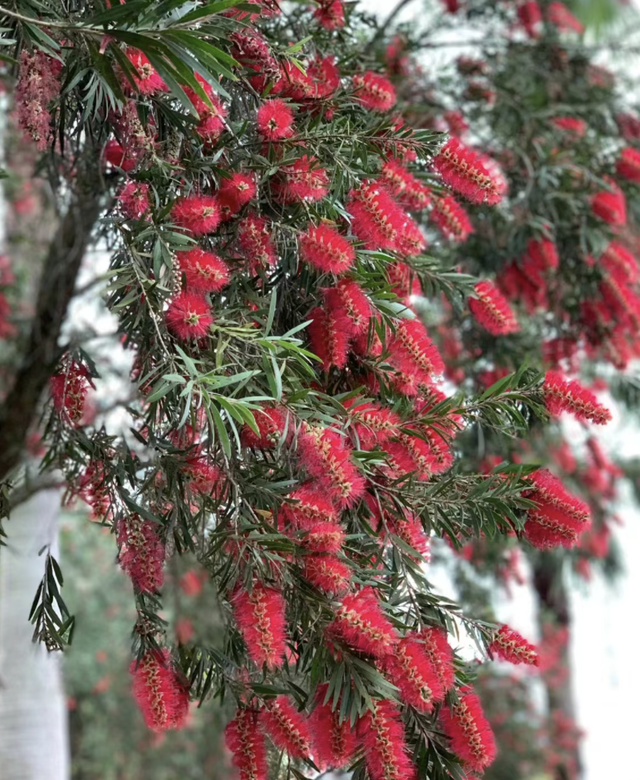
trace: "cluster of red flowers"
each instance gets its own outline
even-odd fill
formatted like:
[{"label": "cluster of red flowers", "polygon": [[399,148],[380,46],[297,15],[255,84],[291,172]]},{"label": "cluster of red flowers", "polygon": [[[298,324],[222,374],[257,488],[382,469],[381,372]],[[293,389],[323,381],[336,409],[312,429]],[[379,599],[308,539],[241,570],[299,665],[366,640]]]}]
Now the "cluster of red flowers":
[{"label": "cluster of red flowers", "polygon": [[245,641],[250,657],[260,668],[264,665],[272,669],[282,665],[286,648],[286,630],[285,603],[281,593],[275,589],[265,586],[260,583],[254,583],[251,592],[241,588],[237,590],[232,599],[236,621]]},{"label": "cluster of red flowers", "polygon": [[38,50],[30,52],[24,47],[20,55],[20,63],[18,83],[16,89],[16,96],[18,119],[21,128],[32,138],[39,150],[44,150],[51,137],[51,121],[50,104],[60,93],[59,77],[63,66],[60,62]]},{"label": "cluster of red flowers", "polygon": [[525,538],[536,547],[543,549],[559,546],[570,547],[576,544],[580,536],[589,526],[591,515],[588,505],[566,490],[559,479],[545,469],[540,469],[531,474],[528,479],[532,484],[532,488],[524,492],[524,496],[535,502],[536,507],[528,510],[524,531]]},{"label": "cluster of red flowers", "polygon": [[441,715],[444,730],[451,740],[452,749],[472,771],[481,772],[494,760],[496,753],[496,746],[491,728],[484,715],[480,701],[478,697],[470,687],[458,690],[458,702],[452,705],[450,709],[443,708]]},{"label": "cluster of red flowers", "polygon": [[137,514],[129,514],[121,518],[118,524],[118,544],[120,548],[119,560],[122,568],[130,577],[136,590],[142,593],[153,593],[159,590],[162,586],[164,578],[163,570],[165,555],[165,548],[158,534],[157,524],[150,520],[142,518]]},{"label": "cluster of red flowers", "polygon": [[164,731],[170,729],[179,729],[183,727],[187,718],[189,703],[188,685],[180,677],[173,665],[169,651],[165,649],[161,651],[148,651],[138,662],[134,660],[131,665],[130,670],[133,680],[133,694],[148,727],[155,731]]},{"label": "cluster of red flowers", "polygon": [[558,415],[565,411],[569,411],[578,419],[584,421],[591,421],[597,424],[605,424],[611,420],[611,414],[608,409],[598,402],[594,393],[590,389],[583,387],[577,380],[567,380],[559,371],[550,371],[546,374],[542,388],[545,404],[551,414]]},{"label": "cluster of red flowers", "polygon": [[71,361],[64,370],[54,375],[50,381],[51,394],[55,410],[64,422],[74,427],[79,427],[82,423],[88,391],[94,386],[89,373],[85,366]]},{"label": "cluster of red flowers", "polygon": [[500,627],[488,648],[491,653],[506,661],[515,664],[524,664],[538,666],[538,655],[535,647],[525,639],[517,632],[506,625]]},{"label": "cluster of red flowers", "polygon": [[509,334],[519,331],[519,326],[514,314],[505,298],[491,281],[482,281],[475,286],[474,291],[477,297],[469,299],[469,307],[476,320],[490,333],[495,336]]},{"label": "cluster of red flowers", "polygon": [[502,183],[497,175],[489,170],[485,159],[466,146],[458,138],[451,138],[433,160],[433,167],[442,177],[443,181],[473,203],[486,203],[493,206],[501,201],[504,190]]}]

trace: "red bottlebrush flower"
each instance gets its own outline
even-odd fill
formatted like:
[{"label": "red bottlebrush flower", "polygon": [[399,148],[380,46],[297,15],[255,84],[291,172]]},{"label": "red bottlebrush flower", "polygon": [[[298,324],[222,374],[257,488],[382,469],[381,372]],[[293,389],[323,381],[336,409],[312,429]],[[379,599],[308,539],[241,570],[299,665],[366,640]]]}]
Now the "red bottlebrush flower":
[{"label": "red bottlebrush flower", "polygon": [[272,240],[272,235],[269,224],[266,219],[255,214],[249,214],[238,223],[237,236],[238,243],[241,254],[248,262],[251,273],[257,273],[261,269],[271,267],[277,263],[277,253]]},{"label": "red bottlebrush flower", "polygon": [[179,252],[177,256],[181,272],[185,275],[186,285],[189,290],[197,291],[202,293],[219,292],[229,283],[230,274],[229,269],[225,262],[216,255],[199,248],[195,248],[185,252]]},{"label": "red bottlebrush flower", "polygon": [[344,594],[349,588],[352,572],[348,565],[334,556],[327,554],[305,556],[303,563],[303,576],[315,587],[324,593],[339,596]]},{"label": "red bottlebrush flower", "polygon": [[[329,56],[324,58],[317,58],[308,66],[307,73],[311,80],[311,94],[308,96],[315,99],[328,98],[332,97],[340,86],[340,72],[335,63],[334,57]],[[291,64],[291,68],[300,71]]]},{"label": "red bottlebrush flower", "polygon": [[133,694],[137,704],[143,715],[147,727],[158,732],[173,729],[179,729],[184,726],[188,714],[189,700],[188,686],[181,679],[174,667],[168,649],[160,651],[147,651],[138,664],[135,660],[131,663],[130,672],[133,678]]},{"label": "red bottlebrush flower", "polygon": [[198,456],[188,459],[184,468],[184,474],[192,491],[198,494],[210,496],[216,499],[221,499],[225,493],[226,483],[223,473],[218,467],[207,458],[202,456]]},{"label": "red bottlebrush flower", "polygon": [[391,410],[380,406],[375,402],[362,401],[358,399],[351,399],[343,404],[348,410],[353,429],[357,435],[360,449],[371,449],[378,445],[382,445],[393,435],[397,434],[402,423],[400,416]]},{"label": "red bottlebrush flower", "polygon": [[255,30],[243,29],[233,33],[229,37],[234,46],[231,53],[234,58],[253,70],[261,73],[268,82],[278,82],[281,74],[279,64],[273,55],[265,38]]},{"label": "red bottlebrush flower", "polygon": [[501,198],[500,186],[495,176],[491,175],[484,162],[476,152],[465,146],[457,138],[452,138],[445,145],[434,159],[433,164],[434,169],[439,172],[444,182],[472,202],[494,205],[500,202]]},{"label": "red bottlebrush flower", "polygon": [[165,548],[158,534],[158,525],[152,521],[143,519],[137,514],[123,516],[118,524],[118,544],[120,548],[119,560],[121,568],[128,574],[136,590],[142,593],[154,593],[162,587],[163,581],[163,568],[165,556]]},{"label": "red bottlebrush flower", "polygon": [[640,271],[636,258],[628,249],[618,242],[611,241],[601,256],[600,261],[604,268],[608,271],[615,273],[613,269],[622,274],[628,283],[635,284],[640,278]]},{"label": "red bottlebrush flower", "polygon": [[410,473],[414,473],[419,480],[427,480],[434,474],[435,455],[429,443],[417,436],[402,433],[398,436],[396,441],[385,444],[384,449],[389,453],[400,476],[404,470]]},{"label": "red bottlebrush flower", "polygon": [[345,15],[342,0],[319,0],[319,6],[314,12],[314,16],[323,27],[328,30],[335,30],[342,29],[345,24]]},{"label": "red bottlebrush flower", "polygon": [[396,246],[396,250],[398,254],[404,257],[414,257],[423,253],[426,248],[426,241],[418,224],[409,216],[405,214],[405,222],[400,233]]},{"label": "red bottlebrush flower", "polygon": [[563,3],[559,2],[551,2],[547,9],[547,18],[549,22],[555,26],[562,32],[575,32],[581,35],[584,31],[584,27],[580,21],[575,17]]},{"label": "red bottlebrush flower", "polygon": [[278,200],[285,204],[290,204],[302,202],[314,202],[322,200],[329,193],[329,179],[326,169],[320,166],[316,158],[305,155],[293,163],[281,167],[278,178],[274,185],[274,194]]},{"label": "red bottlebrush flower", "polygon": [[394,87],[390,81],[385,77],[372,71],[368,71],[362,74],[356,74],[353,78],[353,85],[355,89],[357,101],[365,108],[371,111],[382,112],[388,111],[396,105],[396,92]]},{"label": "red bottlebrush flower", "polygon": [[252,200],[256,195],[257,191],[257,187],[254,175],[237,172],[222,180],[217,194],[222,220],[226,221],[239,212],[241,208]]},{"label": "red bottlebrush flower", "polygon": [[444,5],[447,12],[451,14],[456,14],[460,8],[460,0],[442,0],[443,5]]},{"label": "red bottlebrush flower", "polygon": [[243,426],[241,436],[244,446],[263,449],[274,449],[277,445],[285,431],[288,421],[288,417],[286,409],[276,406],[263,406],[261,409],[255,412],[254,417],[258,430],[258,434],[247,425]]},{"label": "red bottlebrush flower", "polygon": [[286,521],[290,523],[297,529],[309,530],[318,523],[326,521],[337,525],[339,518],[333,503],[327,498],[326,493],[313,483],[305,483],[289,495],[290,503],[283,504],[282,513]]},{"label": "red bottlebrush flower", "polygon": [[471,771],[481,772],[494,761],[496,753],[496,746],[492,730],[484,714],[479,698],[469,686],[458,690],[459,702],[448,708],[443,708],[441,712],[442,724],[445,732],[451,740],[451,746],[453,751]]},{"label": "red bottlebrush flower", "polygon": [[447,638],[447,634],[443,628],[433,627],[417,635],[424,646],[424,650],[432,665],[441,688],[445,693],[454,686],[455,678],[455,673],[453,661],[453,652]]},{"label": "red bottlebrush flower", "polygon": [[51,377],[50,386],[53,403],[55,410],[66,423],[76,427],[81,426],[88,391],[93,385],[86,367],[72,361],[65,370]]},{"label": "red bottlebrush flower", "polygon": [[590,512],[588,505],[566,491],[559,479],[555,477],[547,469],[540,469],[528,477],[533,487],[522,494],[536,503],[536,508],[528,511],[523,535],[531,544],[540,549],[547,549],[557,546],[571,547],[576,543],[580,534],[588,527]]},{"label": "red bottlebrush flower", "polygon": [[341,509],[351,506],[363,494],[365,485],[362,475],[351,459],[351,450],[344,437],[332,430],[315,427],[308,427],[299,438],[298,446],[300,459],[305,468],[327,495]]},{"label": "red bottlebrush flower", "polygon": [[542,31],[542,14],[539,4],[534,0],[526,0],[518,6],[517,11],[519,20],[529,37],[534,38],[539,38]]},{"label": "red bottlebrush flower", "polygon": [[291,758],[307,759],[312,751],[311,735],[307,721],[295,708],[286,695],[280,695],[274,700],[268,703],[265,710],[261,714],[260,719],[265,729],[278,749],[285,750]]},{"label": "red bottlebrush flower", "polygon": [[415,177],[396,159],[391,158],[382,165],[381,179],[384,184],[403,207],[411,211],[422,211],[430,205],[432,192]]},{"label": "red bottlebrush flower", "polygon": [[430,213],[430,217],[445,237],[461,243],[465,241],[472,232],[473,234],[473,228],[467,214],[452,196],[448,196],[443,198],[435,197],[432,198],[432,209]]},{"label": "red bottlebrush flower", "polygon": [[389,514],[386,519],[388,531],[396,536],[406,544],[417,552],[421,558],[428,561],[430,558],[430,541],[425,531],[419,518],[411,513],[407,513],[403,515],[395,515]]},{"label": "red bottlebrush flower", "polygon": [[315,763],[323,770],[328,768],[339,769],[347,767],[356,753],[358,746],[355,730],[352,730],[349,719],[340,722],[339,707],[331,711],[331,699],[323,704],[327,696],[328,684],[319,685],[316,699],[317,703],[309,719],[309,724],[313,737]]},{"label": "red bottlebrush flower", "polygon": [[259,712],[250,709],[242,708],[237,711],[235,718],[227,726],[225,730],[225,738],[226,744],[233,757],[232,762],[238,771],[240,780],[267,780],[268,772],[266,749],[264,738],[259,728]]},{"label": "red bottlebrush flower", "polygon": [[257,115],[257,123],[258,131],[262,137],[269,141],[275,141],[290,138],[293,134],[294,113],[290,105],[281,99],[271,99],[262,103]]},{"label": "red bottlebrush flower", "polygon": [[429,337],[425,327],[420,321],[416,320],[403,320],[398,323],[395,334],[389,345],[389,361],[392,366],[402,373],[414,378],[420,383],[428,384],[434,374],[441,374],[445,368],[437,349]]},{"label": "red bottlebrush flower", "polygon": [[355,262],[356,254],[351,242],[335,229],[325,224],[321,224],[317,226],[312,226],[304,233],[300,235],[299,240],[300,257],[305,262],[324,273],[332,273],[339,275],[349,270]]},{"label": "red bottlebrush flower", "polygon": [[397,704],[387,700],[374,700],[372,709],[368,710],[358,723],[358,733],[364,748],[365,763],[371,780],[405,780],[415,776],[415,768],[411,761],[406,743],[402,719]]},{"label": "red bottlebrush flower", "polygon": [[199,295],[186,292],[179,294],[173,299],[165,313],[165,320],[170,331],[180,340],[201,339],[209,335],[209,329],[214,320],[208,302]]},{"label": "red bottlebrush flower", "polygon": [[93,519],[100,520],[105,520],[111,508],[112,502],[106,479],[106,473],[105,464],[101,461],[97,461],[91,460],[81,477],[79,483],[79,490],[78,495],[91,507],[92,511],[91,515]]},{"label": "red bottlebrush flower", "polygon": [[481,281],[474,288],[475,293],[478,297],[469,299],[469,307],[476,320],[490,333],[495,336],[509,334],[519,331],[519,326],[514,314],[507,301],[494,284],[489,281]]},{"label": "red bottlebrush flower", "polygon": [[215,232],[221,220],[220,206],[216,198],[211,196],[194,196],[179,199],[173,207],[171,214],[176,225],[190,232],[195,236],[202,236]]},{"label": "red bottlebrush flower", "polygon": [[594,393],[574,380],[568,380],[560,373],[556,371],[550,371],[546,374],[542,389],[546,408],[553,415],[558,415],[564,411],[569,411],[578,419],[584,421],[590,420],[597,424],[605,424],[611,420],[611,414],[608,409],[598,402]]},{"label": "red bottlebrush flower", "polygon": [[135,168],[137,164],[136,155],[129,150],[125,150],[116,140],[112,139],[105,144],[104,153],[104,160],[111,165],[119,168],[125,172],[129,172]]},{"label": "red bottlebrush flower", "polygon": [[149,210],[149,184],[132,181],[128,181],[123,187],[118,196],[118,204],[122,212],[127,219],[137,220],[141,219]]},{"label": "red bottlebrush flower", "polygon": [[265,665],[270,669],[281,667],[286,650],[285,615],[285,603],[282,595],[278,590],[255,582],[250,593],[242,588],[237,590],[232,599],[236,622],[245,642],[249,656],[259,666]]},{"label": "red bottlebrush flower", "polygon": [[348,325],[350,335],[355,336],[366,332],[372,315],[372,309],[370,301],[358,283],[344,277],[334,287],[322,289],[325,300],[325,304],[328,315],[337,323],[342,324],[344,320]]},{"label": "red bottlebrush flower", "polygon": [[226,112],[222,107],[222,105],[218,99],[215,104],[217,111],[205,113],[203,117],[194,130],[204,143],[204,146],[208,148],[214,145],[225,129],[224,117],[226,116]]},{"label": "red bottlebrush flower", "polygon": [[611,189],[610,191],[602,191],[593,196],[591,200],[591,208],[593,213],[598,217],[609,224],[622,226],[626,224],[627,218],[626,200],[622,191],[613,182],[609,182]]},{"label": "red bottlebrush flower", "polygon": [[581,138],[585,136],[588,127],[586,122],[580,118],[565,116],[567,117],[557,117],[552,119],[551,123],[558,129],[568,133],[577,138]]},{"label": "red bottlebrush flower", "polygon": [[343,598],[340,606],[337,610],[335,619],[330,627],[330,631],[356,651],[368,654],[381,659],[393,650],[398,641],[398,637],[395,630],[383,613],[380,605],[380,601],[373,588],[367,587],[356,593],[349,594]]},{"label": "red bottlebrush flower", "polygon": [[359,189],[351,191],[347,205],[349,214],[352,219],[352,229],[354,233],[364,244],[366,249],[377,250],[395,250],[406,220],[406,216],[393,199],[386,188],[375,182],[370,182],[362,185]]},{"label": "red bottlebrush flower", "polygon": [[301,540],[301,545],[306,548],[314,552],[327,554],[340,552],[344,543],[345,534],[342,529],[336,522],[326,521],[322,521],[311,524]]},{"label": "red bottlebrush flower", "polygon": [[344,312],[327,312],[320,307],[316,307],[308,315],[311,321],[309,325],[309,335],[311,343],[311,349],[322,361],[323,370],[328,371],[333,365],[340,370],[346,366],[349,348],[349,339],[352,332],[352,326]]},{"label": "red bottlebrush flower", "polygon": [[547,239],[536,240],[532,239],[528,242],[527,249],[527,253],[530,259],[542,270],[554,270],[558,268],[559,264],[559,259],[557,249],[554,243]]},{"label": "red bottlebrush flower", "polygon": [[215,115],[221,117],[226,117],[226,111],[223,106],[218,95],[214,91],[211,85],[202,77],[196,73],[195,76],[200,86],[207,97],[209,102],[205,101],[197,92],[190,87],[185,87],[185,92],[201,119],[209,115]]},{"label": "red bottlebrush flower", "polygon": [[144,54],[136,49],[129,49],[125,54],[135,69],[137,74],[134,78],[138,91],[142,94],[146,95],[150,95],[167,90],[167,86]]},{"label": "red bottlebrush flower", "polygon": [[498,631],[495,636],[489,647],[489,652],[508,662],[515,664],[524,664],[538,666],[538,655],[535,646],[531,644],[518,633],[505,624]]},{"label": "red bottlebrush flower", "polygon": [[60,94],[61,85],[59,80],[62,67],[61,63],[38,50],[32,52],[22,49],[20,56],[19,78],[16,88],[16,104],[19,125],[31,138],[36,144],[38,150],[44,151],[51,137],[51,116],[48,105]]},{"label": "red bottlebrush flower", "polygon": [[436,671],[418,633],[413,633],[404,637],[395,648],[393,652],[384,659],[384,668],[389,678],[400,691],[402,700],[406,704],[414,707],[420,711],[428,713],[432,711],[434,703],[442,700],[445,693]]},{"label": "red bottlebrush flower", "polygon": [[619,175],[626,179],[635,183],[640,183],[640,152],[632,147],[626,147],[621,152],[620,157],[616,164],[616,170]]}]

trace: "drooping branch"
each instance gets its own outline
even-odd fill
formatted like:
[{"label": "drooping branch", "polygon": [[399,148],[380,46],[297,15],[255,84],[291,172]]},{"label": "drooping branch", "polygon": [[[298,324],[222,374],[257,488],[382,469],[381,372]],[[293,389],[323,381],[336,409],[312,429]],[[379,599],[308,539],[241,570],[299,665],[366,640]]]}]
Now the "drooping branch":
[{"label": "drooping branch", "polygon": [[0,409],[0,481],[4,480],[19,461],[29,429],[36,415],[39,400],[60,357],[59,337],[73,294],[79,269],[90,240],[91,234],[101,209],[102,184],[96,161],[98,156],[93,149],[88,149],[84,156],[74,184],[69,207],[53,238],[41,272],[37,302],[30,333],[13,385]]}]

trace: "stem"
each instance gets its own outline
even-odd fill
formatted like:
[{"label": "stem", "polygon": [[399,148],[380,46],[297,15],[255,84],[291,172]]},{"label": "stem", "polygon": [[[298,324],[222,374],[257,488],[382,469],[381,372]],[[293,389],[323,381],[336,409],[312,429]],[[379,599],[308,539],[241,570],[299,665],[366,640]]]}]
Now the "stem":
[{"label": "stem", "polygon": [[[0,15],[4,15],[19,21],[44,27],[54,28],[67,30],[70,28],[75,28],[75,26],[70,24],[29,17],[10,10],[0,5]],[[91,32],[95,33],[98,31],[93,31],[87,28],[87,32]]]}]

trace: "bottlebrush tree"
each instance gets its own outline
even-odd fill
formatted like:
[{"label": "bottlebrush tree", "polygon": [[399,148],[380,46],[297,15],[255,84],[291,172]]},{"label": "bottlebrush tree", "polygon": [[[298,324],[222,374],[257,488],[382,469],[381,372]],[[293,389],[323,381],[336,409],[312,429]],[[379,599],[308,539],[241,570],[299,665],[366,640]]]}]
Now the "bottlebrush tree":
[{"label": "bottlebrush tree", "polygon": [[[632,335],[632,295],[579,254],[621,224],[633,154],[616,167],[618,145],[600,145],[603,168],[586,172],[559,143],[559,178],[571,193],[547,201],[548,158],[517,154],[500,112],[501,79],[532,77],[524,65],[549,53],[537,40],[517,42],[524,12],[513,4],[468,3],[468,14],[500,31],[494,62],[459,62],[458,73],[425,74],[410,58],[424,44],[377,21],[339,0],[279,9],[277,2],[136,1],[108,8],[99,3],[37,11],[27,2],[0,9],[12,54],[8,76],[18,124],[42,153],[40,165],[65,212],[43,266],[32,328],[0,409],[0,476],[8,493],[24,480],[22,449],[40,412],[44,416],[42,472],[62,471],[68,495],[89,503],[95,521],[111,530],[120,565],[131,578],[138,618],[134,627],[133,689],[147,724],[158,732],[184,725],[190,700],[232,700],[237,711],[225,732],[239,776],[256,780],[281,771],[351,767],[375,780],[407,776],[473,778],[495,759],[495,740],[472,683],[477,669],[451,650],[460,626],[476,641],[481,656],[535,664],[536,654],[528,640],[482,615],[469,614],[430,587],[427,565],[432,538],[460,547],[471,540],[500,538],[541,549],[575,547],[590,527],[591,507],[533,457],[493,467],[480,459],[476,442],[534,441],[551,416],[565,411],[590,424],[607,422],[610,413],[578,379],[544,371],[541,332],[582,334],[596,362],[606,334],[576,297],[581,294],[599,311],[617,304],[625,309],[624,340]],[[61,334],[82,257],[98,236],[111,257],[105,303],[118,319],[118,338],[132,360],[132,396],[118,418],[89,414],[89,395],[108,379],[92,360],[91,341]],[[224,629],[216,646],[184,639],[174,646],[162,614],[175,583],[165,580],[166,563],[186,552],[197,557],[217,595]],[[36,638],[59,650],[71,641],[73,620],[60,596],[60,569],[50,556],[32,614]],[[524,281],[509,289],[502,263],[524,246],[554,308],[542,316]],[[544,7],[554,46],[562,53],[569,13],[556,3]],[[439,94],[469,102],[478,124],[465,140],[459,137],[464,121]],[[546,152],[534,112],[526,139]],[[521,50],[524,64],[516,71],[509,65]],[[582,83],[566,75],[576,95]]]}]

